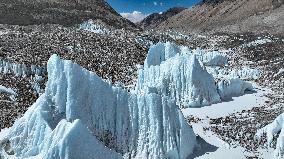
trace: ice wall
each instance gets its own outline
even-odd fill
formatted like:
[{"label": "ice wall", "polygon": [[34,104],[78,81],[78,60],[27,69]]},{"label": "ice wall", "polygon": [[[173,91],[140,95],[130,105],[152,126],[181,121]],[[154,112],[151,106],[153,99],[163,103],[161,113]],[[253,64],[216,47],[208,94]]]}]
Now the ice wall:
[{"label": "ice wall", "polygon": [[207,51],[207,52],[204,50],[200,50],[202,49],[198,48],[194,50],[192,50],[192,53],[197,55],[197,58],[201,61],[202,61],[203,64],[207,66],[223,66],[227,64],[228,64],[228,57],[224,54],[217,51]]},{"label": "ice wall", "polygon": [[276,145],[276,149],[275,151],[276,155],[282,158],[283,158],[284,154],[284,114],[282,114],[278,116],[272,123],[257,131],[256,136],[257,139],[261,139],[262,136],[266,136],[267,142],[270,147],[271,145],[273,138],[279,134],[278,138],[277,139]]},{"label": "ice wall", "polygon": [[251,91],[253,90],[253,86],[249,83],[237,78],[232,78],[234,79],[225,79],[221,80],[218,84],[218,92],[221,98],[222,99],[227,100],[225,99],[230,99],[232,97],[240,96],[245,94],[245,91]]},{"label": "ice wall", "polygon": [[46,72],[46,68],[40,67],[33,65],[32,65],[29,67],[24,64],[20,64],[14,63],[9,62],[2,59],[0,59],[0,73],[2,73],[6,74],[11,73],[17,76],[23,76],[36,75],[40,76],[45,74]]},{"label": "ice wall", "polygon": [[242,79],[253,79],[255,80],[260,78],[261,76],[261,71],[257,69],[253,69],[245,66],[245,67],[242,68],[237,70],[233,70],[230,72],[230,76],[233,77],[238,77]]},{"label": "ice wall", "polygon": [[36,157],[45,158],[121,158],[121,156],[135,158],[185,158],[192,153],[195,145],[195,135],[192,130],[187,124],[181,112],[175,104],[175,100],[168,96],[152,92],[137,94],[135,92],[129,93],[121,88],[112,86],[105,82],[94,73],[88,71],[75,64],[70,61],[64,61],[55,55],[50,58],[48,65],[48,80],[45,92],[29,110],[25,113],[24,117],[20,118],[9,131],[8,135],[1,139],[0,141],[9,140],[12,149],[18,158]]},{"label": "ice wall", "polygon": [[210,105],[221,101],[215,84],[214,78],[208,73],[204,67],[202,67],[194,54],[184,53],[185,52],[179,53],[179,48],[175,45],[168,43],[159,43],[156,45],[151,47],[143,68],[138,71],[138,80],[136,88],[136,91],[141,92],[149,91],[144,88],[156,88],[159,93],[170,97],[176,100],[176,104],[182,107],[197,107],[201,106]]}]

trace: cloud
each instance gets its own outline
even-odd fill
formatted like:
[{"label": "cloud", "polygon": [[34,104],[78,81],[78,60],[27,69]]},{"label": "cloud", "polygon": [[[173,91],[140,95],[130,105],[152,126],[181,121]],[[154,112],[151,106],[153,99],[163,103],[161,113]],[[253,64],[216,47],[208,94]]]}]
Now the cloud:
[{"label": "cloud", "polygon": [[158,4],[155,0],[153,3],[156,7]]},{"label": "cloud", "polygon": [[141,13],[143,12],[136,11],[131,12],[133,13],[120,13],[122,17],[123,17],[135,23],[142,21],[144,18],[148,16],[148,15]]},{"label": "cloud", "polygon": [[163,4],[164,3],[160,2],[160,6],[163,6]]}]

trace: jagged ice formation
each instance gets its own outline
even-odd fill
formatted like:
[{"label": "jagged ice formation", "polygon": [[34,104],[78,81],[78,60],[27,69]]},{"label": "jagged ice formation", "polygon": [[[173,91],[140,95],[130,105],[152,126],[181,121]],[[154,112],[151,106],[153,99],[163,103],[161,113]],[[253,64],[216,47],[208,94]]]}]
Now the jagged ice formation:
[{"label": "jagged ice formation", "polygon": [[[97,158],[121,158],[121,156],[135,158],[161,158],[165,157],[180,158],[185,158],[192,153],[195,145],[195,136],[192,130],[187,124],[182,114],[175,104],[174,100],[166,96],[154,93],[141,94],[129,93],[121,88],[112,86],[108,83],[104,81],[94,73],[88,71],[75,64],[70,61],[64,61],[55,55],[48,61],[48,81],[45,92],[29,110],[25,113],[24,117],[17,120],[13,127],[9,129],[9,133],[3,138],[0,138],[1,142],[9,141],[12,150],[18,158],[25,158],[34,156],[42,158],[82,158],[94,156]],[[78,133],[81,134],[79,139],[73,136]],[[103,147],[102,143],[107,146]]]},{"label": "jagged ice formation", "polygon": [[172,43],[159,43],[155,46],[150,48],[148,55],[145,61],[144,68],[139,70],[137,86],[136,90],[144,90],[141,88],[150,87],[156,87],[158,92],[165,95],[169,96],[176,100],[176,103],[182,107],[197,107],[214,104],[213,103],[221,102],[213,76],[208,73],[205,68],[201,66],[195,55],[188,52],[179,53],[179,48],[175,45],[170,44]]},{"label": "jagged ice formation", "polygon": [[277,134],[279,134],[278,138],[277,138],[275,154],[278,156],[283,158],[284,154],[284,114],[281,114],[270,124],[259,130],[257,132],[255,137],[258,139],[259,139],[263,136],[266,136],[267,142],[269,146],[270,146],[274,138]]}]

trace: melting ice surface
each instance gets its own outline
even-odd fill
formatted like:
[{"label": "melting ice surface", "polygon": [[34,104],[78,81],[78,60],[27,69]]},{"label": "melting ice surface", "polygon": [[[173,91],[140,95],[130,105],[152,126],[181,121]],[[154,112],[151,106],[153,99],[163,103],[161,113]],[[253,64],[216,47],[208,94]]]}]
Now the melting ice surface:
[{"label": "melting ice surface", "polygon": [[[50,59],[47,66],[48,80],[44,94],[32,105],[22,118],[18,119],[12,127],[0,133],[0,142],[2,146],[2,153],[5,157],[26,158],[32,157],[49,159],[54,158],[67,158],[71,159],[90,158],[102,159],[109,158],[165,158],[184,159],[192,153],[196,144],[196,136],[186,122],[178,106],[193,107],[208,105],[221,101],[223,94],[229,96],[242,94],[250,85],[240,80],[232,80],[216,85],[213,77],[199,61],[196,54],[187,48],[177,46],[170,43],[159,43],[151,47],[143,67],[138,70],[138,79],[135,90],[129,92],[119,87],[115,87],[103,80],[94,73],[86,70],[70,61],[64,61],[54,54]],[[213,60],[216,65],[216,58],[225,59],[215,52],[207,56],[206,60],[211,61],[210,56]]]}]

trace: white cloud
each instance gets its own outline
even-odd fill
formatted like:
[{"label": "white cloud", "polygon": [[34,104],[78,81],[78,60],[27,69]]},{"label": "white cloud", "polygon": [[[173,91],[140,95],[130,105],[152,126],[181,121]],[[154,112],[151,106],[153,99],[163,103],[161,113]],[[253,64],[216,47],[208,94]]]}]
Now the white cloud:
[{"label": "white cloud", "polygon": [[153,3],[156,7],[158,4],[155,0]]},{"label": "white cloud", "polygon": [[163,4],[164,3],[160,2],[160,6],[163,6]]},{"label": "white cloud", "polygon": [[122,17],[123,17],[135,23],[138,22],[142,21],[144,18],[148,16],[149,15],[143,14],[144,13],[137,11],[135,11],[131,13],[120,13]]}]

